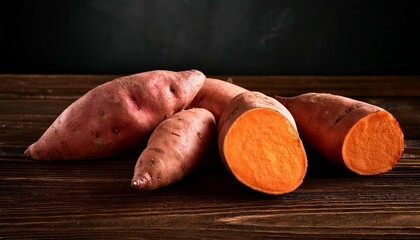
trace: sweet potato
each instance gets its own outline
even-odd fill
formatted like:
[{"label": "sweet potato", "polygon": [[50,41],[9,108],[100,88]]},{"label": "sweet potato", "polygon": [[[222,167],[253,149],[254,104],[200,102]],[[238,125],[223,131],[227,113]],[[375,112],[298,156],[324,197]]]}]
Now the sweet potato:
[{"label": "sweet potato", "polygon": [[28,157],[38,160],[59,160],[88,159],[106,157],[146,142],[147,138],[158,124],[166,118],[187,107],[202,86],[205,76],[200,71],[194,70],[177,72],[158,70],[131,75],[119,78],[96,87],[71,104],[68,108],[63,111],[41,137],[38,141],[28,147],[25,152]]},{"label": "sweet potato", "polygon": [[344,166],[356,173],[363,175],[369,175],[380,174],[391,170],[400,158],[404,148],[404,140],[403,133],[397,121],[391,113],[377,106],[345,97],[336,95],[321,93],[309,93],[289,98],[275,97],[289,109],[295,119],[303,141],[327,159],[334,163]]},{"label": "sweet potato", "polygon": [[222,115],[219,122],[219,132],[218,141],[220,154],[223,161],[232,174],[241,182],[245,185],[255,190],[270,194],[282,194],[294,191],[300,186],[306,173],[307,167],[306,153],[297,131],[293,117],[285,107],[273,98],[267,96],[258,92],[245,92],[236,96],[228,105]]},{"label": "sweet potato", "polygon": [[213,144],[215,132],[215,119],[211,112],[202,108],[192,108],[194,109],[184,110],[175,114],[158,125],[150,137],[147,146],[138,159],[135,167],[134,174],[131,185],[134,188],[145,190],[150,190],[160,188],[181,180],[195,169],[206,153]]},{"label": "sweet potato", "polygon": [[240,93],[248,91],[248,90],[232,83],[225,81],[217,79],[211,78],[206,78],[203,86],[197,94],[190,106],[198,108],[205,108],[212,112],[216,119],[217,122],[226,106],[234,97]]}]

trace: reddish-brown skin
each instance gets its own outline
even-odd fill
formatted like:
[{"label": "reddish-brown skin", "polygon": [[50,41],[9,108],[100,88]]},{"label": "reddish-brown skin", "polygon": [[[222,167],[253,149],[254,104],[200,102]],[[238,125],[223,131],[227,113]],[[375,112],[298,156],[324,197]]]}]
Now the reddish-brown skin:
[{"label": "reddish-brown skin", "polygon": [[100,158],[109,156],[143,143],[158,124],[166,118],[187,107],[201,88],[205,79],[204,74],[196,70],[177,72],[157,70],[122,77],[96,87],[77,100],[64,110],[46,131],[37,142],[28,147],[25,153],[28,157],[37,160],[64,160]]},{"label": "reddish-brown skin", "polygon": [[[324,93],[307,93],[297,96],[288,98],[284,97],[275,96],[276,99],[289,109],[297,123],[298,129],[303,141],[312,148],[317,151],[330,161],[338,165],[345,166],[342,154],[342,148],[345,137],[351,128],[361,119],[369,114],[385,110],[377,106],[345,97],[341,96]],[[399,126],[395,119],[396,124]]]},{"label": "reddish-brown skin", "polygon": [[197,94],[191,104],[192,107],[198,107],[205,108],[212,112],[217,121],[219,119],[228,103],[237,95],[248,90],[232,83],[225,81],[217,79],[210,78],[206,78],[202,88]]},{"label": "reddish-brown skin", "polygon": [[150,137],[147,146],[138,159],[135,167],[134,174],[131,184],[133,188],[144,190],[150,190],[160,188],[179,181],[193,171],[213,144],[215,133],[215,119],[211,112],[202,108],[192,108],[194,109],[184,110],[175,114],[158,125]]}]

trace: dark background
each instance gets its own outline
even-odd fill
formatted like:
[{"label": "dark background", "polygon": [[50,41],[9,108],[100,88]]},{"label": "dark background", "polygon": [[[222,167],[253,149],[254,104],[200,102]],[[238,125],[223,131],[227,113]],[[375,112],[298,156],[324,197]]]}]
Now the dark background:
[{"label": "dark background", "polygon": [[418,1],[394,1],[316,0],[312,1],[286,0],[273,1],[251,0],[208,0],[106,1],[92,0],[70,1],[8,1],[0,0],[0,73],[44,73],[127,74],[157,69],[178,70],[196,68],[208,74],[265,75],[420,75],[420,38],[420,10]]}]

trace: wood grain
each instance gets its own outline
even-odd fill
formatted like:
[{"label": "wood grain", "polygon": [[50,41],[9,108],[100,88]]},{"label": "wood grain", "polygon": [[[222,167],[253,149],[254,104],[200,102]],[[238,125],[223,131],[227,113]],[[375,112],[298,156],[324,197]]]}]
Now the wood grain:
[{"label": "wood grain", "polygon": [[[405,149],[402,159],[392,171],[378,176],[359,176],[332,166],[314,153],[309,152],[309,169],[303,185],[292,193],[279,196],[266,195],[252,191],[235,181],[221,163],[216,147],[207,157],[205,164],[185,180],[157,191],[141,192],[130,188],[130,182],[136,160],[141,149],[133,149],[106,159],[47,163],[28,160],[23,154],[26,147],[40,136],[62,110],[94,86],[117,77],[113,75],[0,75],[0,239],[160,239],[256,239],[267,238],[290,239],[420,239],[420,94],[419,77],[312,77],[232,76],[233,82],[250,89],[262,91],[268,94],[293,95],[309,91],[331,92],[361,99],[381,106],[392,112],[400,122],[406,138]],[[229,76],[216,76],[225,79]]]}]

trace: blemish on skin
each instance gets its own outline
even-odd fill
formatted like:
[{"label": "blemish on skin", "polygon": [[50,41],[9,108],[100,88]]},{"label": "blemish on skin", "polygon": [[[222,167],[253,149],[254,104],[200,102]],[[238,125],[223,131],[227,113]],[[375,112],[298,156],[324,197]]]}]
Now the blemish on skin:
[{"label": "blemish on skin", "polygon": [[158,173],[157,171],[156,177],[157,175],[157,179],[159,179],[159,180],[163,178],[162,174],[163,173],[159,171]]},{"label": "blemish on skin", "polygon": [[350,108],[345,111],[347,113],[353,112],[354,111],[361,107],[362,106],[357,105],[355,106]]},{"label": "blemish on skin", "polygon": [[138,111],[139,109],[140,111],[140,107],[138,102],[135,96],[131,95],[133,96],[130,96],[131,100],[136,107]]},{"label": "blemish on skin", "polygon": [[234,116],[239,112],[239,108],[236,108],[235,110],[230,113],[227,119],[227,120],[232,118]]},{"label": "blemish on skin", "polygon": [[122,108],[123,104],[121,101],[116,101],[115,104],[117,108]]},{"label": "blemish on skin", "polygon": [[177,133],[173,132],[171,132],[169,133],[178,137],[182,136],[181,135]]},{"label": "blemish on skin", "polygon": [[120,132],[120,130],[119,129],[115,127],[113,130],[114,133],[118,135]]},{"label": "blemish on skin", "polygon": [[200,97],[198,101],[197,100],[198,104],[197,102],[196,107],[202,107],[203,97]]},{"label": "blemish on skin", "polygon": [[156,161],[152,156],[150,159],[151,166],[155,165]]},{"label": "blemish on skin", "polygon": [[334,124],[335,125],[339,123],[346,115],[352,112],[357,110],[357,109],[361,107],[362,106],[357,105],[355,106],[353,106],[347,109],[340,115],[335,119]]},{"label": "blemish on skin", "polygon": [[99,149],[103,149],[105,146],[105,144],[103,140],[99,138],[97,140],[96,138],[94,143],[96,148]]},{"label": "blemish on skin", "polygon": [[197,136],[203,141],[204,141],[204,139],[201,133],[199,132],[197,132]]},{"label": "blemish on skin", "polygon": [[104,117],[105,116],[105,112],[101,111],[99,113],[99,117]]},{"label": "blemish on skin", "polygon": [[308,102],[315,103],[319,102],[318,101],[317,97],[315,96],[312,96],[308,97]]},{"label": "blemish on skin", "polygon": [[154,151],[159,153],[163,153],[164,152],[163,149],[154,147],[155,148],[151,148],[148,150]]},{"label": "blemish on skin", "polygon": [[94,138],[98,138],[101,136],[99,134],[96,130],[92,130],[90,133],[90,135],[96,137]]},{"label": "blemish on skin", "polygon": [[170,130],[167,126],[163,125],[162,127],[161,125],[161,129],[165,130],[169,132],[170,132]]},{"label": "blemish on skin", "polygon": [[67,143],[64,141],[60,141],[60,146],[63,148],[67,148]]},{"label": "blemish on skin", "polygon": [[274,102],[269,99],[268,97],[259,95],[260,94],[255,94],[254,97],[259,100],[260,100],[265,103],[269,105],[274,105]]},{"label": "blemish on skin", "polygon": [[312,114],[311,116],[310,114],[308,121],[309,122],[311,122],[313,118]]},{"label": "blemish on skin", "polygon": [[76,132],[80,130],[78,126],[74,126],[72,129],[73,132]]},{"label": "blemish on skin", "polygon": [[170,92],[174,94],[176,91],[176,87],[172,85],[169,85],[169,88]]}]

